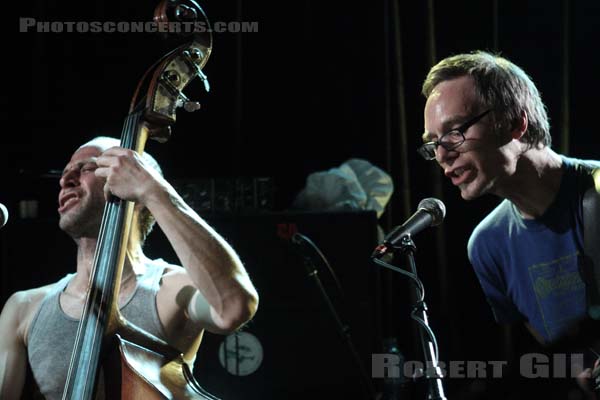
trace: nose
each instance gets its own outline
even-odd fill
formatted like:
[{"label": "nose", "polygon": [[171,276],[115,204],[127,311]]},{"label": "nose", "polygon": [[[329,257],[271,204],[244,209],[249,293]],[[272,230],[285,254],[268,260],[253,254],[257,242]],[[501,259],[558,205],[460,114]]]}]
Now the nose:
[{"label": "nose", "polygon": [[436,161],[441,165],[451,163],[454,159],[458,157],[458,152],[454,150],[448,150],[442,146],[441,145],[437,146],[435,153],[436,155]]},{"label": "nose", "polygon": [[78,178],[78,174],[76,170],[69,170],[63,174],[59,182],[61,188],[74,187],[78,185],[79,183]]}]

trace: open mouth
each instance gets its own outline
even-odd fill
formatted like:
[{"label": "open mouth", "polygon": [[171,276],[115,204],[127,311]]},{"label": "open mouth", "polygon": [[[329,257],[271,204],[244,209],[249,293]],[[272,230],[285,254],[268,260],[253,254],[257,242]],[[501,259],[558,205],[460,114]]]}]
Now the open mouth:
[{"label": "open mouth", "polygon": [[58,212],[61,213],[65,211],[69,208],[74,204],[79,201],[79,197],[76,193],[72,192],[65,195],[60,198]]},{"label": "open mouth", "polygon": [[459,185],[465,182],[469,177],[472,173],[472,169],[460,167],[446,173],[446,174],[451,180],[454,185]]}]

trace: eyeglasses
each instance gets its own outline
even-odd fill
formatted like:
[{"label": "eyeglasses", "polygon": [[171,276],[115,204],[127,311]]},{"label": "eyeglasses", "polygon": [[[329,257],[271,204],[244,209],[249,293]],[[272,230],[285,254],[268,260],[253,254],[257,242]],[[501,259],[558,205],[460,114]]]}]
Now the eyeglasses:
[{"label": "eyeglasses", "polygon": [[436,158],[436,154],[435,153],[438,146],[441,146],[448,151],[454,150],[465,142],[465,133],[471,126],[475,124],[491,111],[493,110],[488,108],[488,110],[467,121],[460,126],[444,134],[436,141],[432,141],[425,143],[416,150],[425,160],[432,160]]}]

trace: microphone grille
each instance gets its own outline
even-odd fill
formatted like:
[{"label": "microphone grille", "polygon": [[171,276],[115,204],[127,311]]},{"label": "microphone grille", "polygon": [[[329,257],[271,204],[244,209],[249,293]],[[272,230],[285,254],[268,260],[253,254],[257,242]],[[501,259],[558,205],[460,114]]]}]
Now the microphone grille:
[{"label": "microphone grille", "polygon": [[432,215],[433,219],[431,226],[436,226],[442,223],[442,222],[445,217],[446,212],[446,208],[443,202],[436,198],[425,198],[418,204],[418,209],[423,209],[428,212]]},{"label": "microphone grille", "polygon": [[0,228],[2,228],[8,221],[9,215],[8,210],[4,205],[0,203]]}]

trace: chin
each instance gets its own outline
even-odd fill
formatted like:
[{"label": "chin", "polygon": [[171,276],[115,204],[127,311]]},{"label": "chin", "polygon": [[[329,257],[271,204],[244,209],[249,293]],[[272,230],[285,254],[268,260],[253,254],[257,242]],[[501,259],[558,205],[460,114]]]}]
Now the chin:
[{"label": "chin", "polygon": [[60,230],[62,230],[75,240],[83,237],[97,237],[102,216],[102,214],[98,215],[89,215],[83,212],[76,210],[69,210],[64,214],[60,216],[59,223]]},{"label": "chin", "polygon": [[72,218],[69,218],[69,216],[65,214],[64,214],[60,216],[59,221],[59,228],[64,231],[68,231],[73,224]]},{"label": "chin", "polygon": [[470,201],[480,196],[475,196],[470,193],[463,191],[461,191],[461,197],[464,199],[462,200]]},{"label": "chin", "polygon": [[468,184],[459,186],[461,196],[464,200],[469,201],[476,199],[486,194],[490,190],[486,190],[486,188],[483,188],[475,182],[471,182]]},{"label": "chin", "polygon": [[59,222],[59,226],[61,230],[68,234],[71,238],[76,239],[77,239],[82,236],[81,232],[80,231],[80,226],[67,219],[61,219]]},{"label": "chin", "polygon": [[88,226],[84,226],[76,224],[61,224],[60,227],[63,231],[73,239],[76,240],[83,238],[98,238],[98,231]]}]

